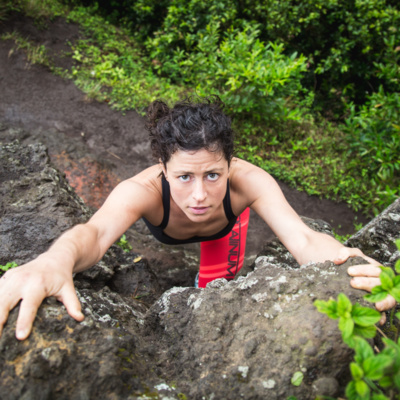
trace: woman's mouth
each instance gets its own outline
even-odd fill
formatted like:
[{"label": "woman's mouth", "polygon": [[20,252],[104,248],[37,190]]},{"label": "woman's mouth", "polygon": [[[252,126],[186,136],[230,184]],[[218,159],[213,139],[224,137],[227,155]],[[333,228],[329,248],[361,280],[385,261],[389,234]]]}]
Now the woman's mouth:
[{"label": "woman's mouth", "polygon": [[210,207],[189,207],[193,214],[200,215],[206,213],[209,208]]}]

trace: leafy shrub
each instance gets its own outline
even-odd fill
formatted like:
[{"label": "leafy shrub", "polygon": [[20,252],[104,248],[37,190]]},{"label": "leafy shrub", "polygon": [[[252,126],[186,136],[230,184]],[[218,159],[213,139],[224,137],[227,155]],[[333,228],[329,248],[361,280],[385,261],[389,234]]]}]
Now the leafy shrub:
[{"label": "leafy shrub", "polygon": [[258,120],[266,120],[286,118],[296,118],[299,114],[299,109],[288,109],[286,100],[291,97],[295,98],[302,90],[300,80],[306,68],[305,57],[293,54],[289,57],[284,55],[282,45],[271,43],[265,44],[258,39],[259,33],[258,27],[245,24],[243,29],[230,29],[221,38],[219,21],[212,21],[206,28],[206,33],[199,35],[195,51],[191,53],[176,49],[171,55],[171,62],[163,64],[163,72],[180,74],[185,83],[195,87],[198,94],[206,96],[214,92],[218,94],[226,104],[230,113],[241,118],[248,117]]},{"label": "leafy shrub", "polygon": [[[332,111],[332,104],[339,108],[336,117],[340,116],[340,104],[342,100],[363,103],[366,98],[382,84],[385,91],[393,91],[391,81],[387,71],[396,55],[400,39],[400,11],[395,0],[369,0],[346,2],[340,2],[336,0],[284,0],[280,1],[268,0],[261,2],[254,0],[244,0],[239,2],[232,0],[162,0],[158,2],[147,0],[125,0],[121,1],[89,0],[81,0],[85,5],[97,3],[100,9],[114,21],[125,22],[137,38],[146,45],[150,56],[155,62],[157,68],[174,80],[179,73],[179,56],[179,52],[186,54],[198,51],[198,44],[207,33],[207,27],[218,21],[220,28],[217,40],[217,45],[224,40],[224,34],[228,29],[243,30],[246,24],[259,26],[259,40],[265,43],[275,42],[283,45],[288,55],[295,53],[304,54],[309,62],[308,77],[305,81],[307,90],[316,90],[318,102],[314,105],[319,109],[323,100],[325,111]],[[379,69],[371,68],[374,63],[384,66]]]},{"label": "leafy shrub", "polygon": [[350,104],[350,114],[346,120],[345,130],[348,135],[347,139],[350,145],[350,155],[354,157],[349,167],[356,171],[367,170],[371,185],[376,187],[376,197],[371,201],[378,210],[391,204],[400,194],[400,110],[400,93],[385,93],[382,85],[378,92],[369,96],[367,103],[357,110],[354,104]]}]

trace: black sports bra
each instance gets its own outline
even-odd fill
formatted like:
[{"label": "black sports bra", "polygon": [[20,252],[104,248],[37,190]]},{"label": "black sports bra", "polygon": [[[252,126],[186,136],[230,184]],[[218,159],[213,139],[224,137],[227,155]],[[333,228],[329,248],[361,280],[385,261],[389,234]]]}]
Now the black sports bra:
[{"label": "black sports bra", "polygon": [[230,233],[235,224],[238,217],[234,215],[231,206],[230,198],[229,179],[227,183],[227,188],[223,203],[225,214],[228,220],[227,226],[217,233],[210,236],[196,236],[186,239],[176,239],[164,233],[163,231],[167,226],[169,221],[170,207],[170,187],[168,182],[163,175],[162,178],[162,195],[164,214],[161,224],[157,226],[152,225],[144,216],[143,219],[153,236],[161,242],[170,245],[183,244],[207,241],[219,239]]}]

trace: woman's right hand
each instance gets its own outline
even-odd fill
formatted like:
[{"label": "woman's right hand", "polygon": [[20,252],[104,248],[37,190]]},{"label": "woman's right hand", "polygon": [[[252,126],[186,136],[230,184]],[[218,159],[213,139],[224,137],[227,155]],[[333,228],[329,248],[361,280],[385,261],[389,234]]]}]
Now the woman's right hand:
[{"label": "woman's right hand", "polygon": [[79,322],[85,318],[81,311],[81,305],[76,294],[72,277],[71,269],[62,267],[60,262],[49,255],[45,253],[36,259],[24,265],[8,271],[4,274],[0,280],[0,336],[8,318],[9,312],[21,301],[19,313],[17,321],[16,334],[17,339],[22,340],[26,339],[29,335],[38,309],[45,298],[53,296],[59,301],[64,304],[70,316]]}]

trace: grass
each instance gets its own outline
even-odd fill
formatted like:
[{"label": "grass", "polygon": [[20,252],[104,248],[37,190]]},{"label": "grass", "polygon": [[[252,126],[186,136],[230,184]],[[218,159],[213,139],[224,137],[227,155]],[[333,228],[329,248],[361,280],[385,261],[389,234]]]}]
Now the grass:
[{"label": "grass", "polygon": [[[260,127],[245,135],[240,136],[238,143],[238,156],[246,159],[271,173],[275,177],[310,195],[314,195],[334,200],[346,201],[355,211],[370,211],[368,192],[370,188],[365,181],[354,177],[354,172],[349,168],[350,162],[344,133],[334,125],[324,121],[319,122],[309,121],[301,123],[289,121],[279,126],[265,130]],[[241,131],[250,131],[245,128]]]},{"label": "grass", "polygon": [[1,37],[2,40],[11,40],[15,42],[15,47],[10,50],[9,55],[10,57],[15,51],[22,50],[26,53],[27,59],[30,64],[39,64],[44,65],[50,67],[50,60],[47,54],[46,46],[42,45],[36,45],[32,42],[21,36],[18,32],[14,31],[15,32],[3,34]]}]

